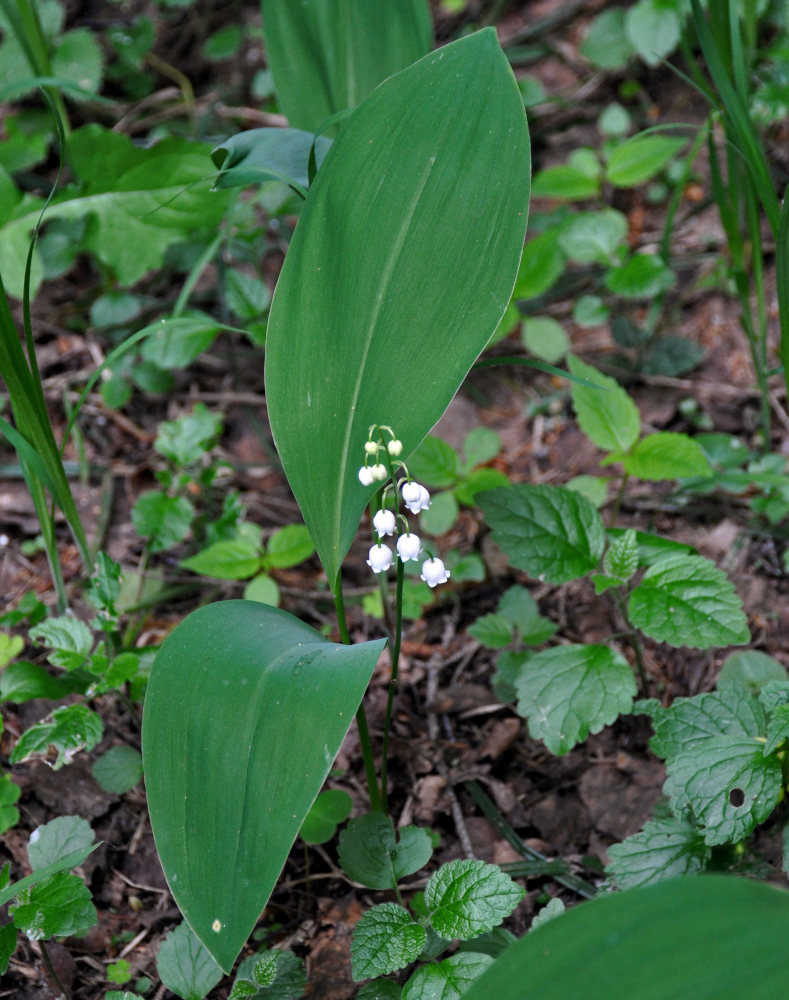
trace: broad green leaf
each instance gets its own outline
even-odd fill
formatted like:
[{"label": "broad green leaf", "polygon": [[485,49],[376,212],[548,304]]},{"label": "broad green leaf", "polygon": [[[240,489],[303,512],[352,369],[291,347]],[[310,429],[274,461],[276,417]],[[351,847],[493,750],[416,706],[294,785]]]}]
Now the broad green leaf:
[{"label": "broad green leaf", "polygon": [[392,820],[380,812],[372,812],[351,820],[340,835],[338,855],[341,866],[349,877],[371,888],[380,889],[390,889],[396,887],[401,879],[420,870],[428,861],[432,853],[432,844],[428,831],[411,826],[400,829],[397,841]]},{"label": "broad green leaf", "polygon": [[667,778],[663,791],[670,797],[675,813],[690,808],[695,819],[704,829],[704,840],[709,846],[742,840],[749,835],[757,824],[763,822],[773,811],[781,794],[782,778],[781,762],[774,756],[764,757],[762,744],[753,738],[733,735],[709,738],[669,759],[667,763]]},{"label": "broad green leaf", "polygon": [[17,824],[20,816],[19,811],[15,804],[19,800],[21,793],[20,787],[12,781],[10,775],[5,773],[0,773],[0,834],[4,832]]},{"label": "broad green leaf", "polygon": [[[741,685],[757,696],[762,688],[771,681],[785,681],[789,679],[786,668],[776,659],[758,650],[743,650],[731,654],[723,663],[717,681],[718,687],[734,684]],[[0,689],[2,689],[2,680],[0,680]]]},{"label": "broad green leaf", "polygon": [[626,299],[649,299],[673,287],[676,282],[676,275],[663,261],[658,254],[639,252],[629,257],[625,263],[610,270],[605,279],[606,287],[616,295]]},{"label": "broad green leaf", "polygon": [[616,187],[634,187],[647,181],[661,171],[686,143],[686,139],[660,135],[651,134],[637,136],[616,147],[609,156],[606,169],[607,180]]},{"label": "broad green leaf", "polygon": [[543,485],[519,484],[514,486],[487,491],[480,496],[478,502],[493,533],[493,539],[507,555],[512,565],[527,572],[533,578],[552,583],[561,583],[581,577],[595,569],[603,552],[605,533],[600,517],[593,505],[583,496],[565,488]]},{"label": "broad green leaf", "polygon": [[529,299],[543,294],[552,287],[564,271],[565,265],[565,258],[558,241],[558,230],[554,227],[528,241],[524,247],[513,294],[514,299]]},{"label": "broad green leaf", "polygon": [[[636,530],[636,538],[638,545],[638,551],[639,567],[649,566],[668,555],[695,555],[696,551],[691,546],[647,532]],[[619,539],[628,529],[621,529],[613,528],[607,530],[608,539]]]},{"label": "broad green leaf", "polygon": [[618,581],[627,582],[638,568],[638,549],[637,538],[635,529],[626,529],[624,533],[612,541],[604,557],[603,566],[604,573]]},{"label": "broad green leaf", "polygon": [[640,417],[638,409],[625,390],[611,377],[605,375],[573,355],[568,355],[568,367],[571,373],[592,383],[594,387],[571,382],[571,391],[574,407],[580,428],[593,443],[603,450],[611,452],[624,453],[629,451],[638,439],[640,428]]},{"label": "broad green leaf", "polygon": [[4,669],[11,661],[23,651],[25,643],[21,636],[12,636],[8,633],[0,632],[0,670]]},{"label": "broad green leaf", "polygon": [[551,317],[543,316],[537,316],[524,319],[521,331],[522,340],[528,351],[536,357],[551,364],[556,364],[563,358],[570,348],[570,341],[562,325],[556,320]]},{"label": "broad green leaf", "polygon": [[285,612],[256,602],[230,601],[203,607],[186,618],[166,639],[154,662],[147,688],[143,728],[143,756],[150,815],[159,856],[172,893],[193,930],[225,970],[230,968],[265,905],[306,814],[318,794],[362,698],[384,643],[380,640],[351,646],[336,645]]},{"label": "broad green leaf", "polygon": [[256,544],[239,538],[215,542],[195,555],[180,562],[183,568],[202,575],[228,580],[240,580],[253,576],[260,568],[262,554]]},{"label": "broad green leaf", "polygon": [[431,535],[438,536],[448,531],[455,523],[459,514],[459,507],[458,502],[453,491],[448,490],[431,495],[431,506],[420,514],[420,526],[423,531]]},{"label": "broad green leaf", "polygon": [[72,760],[76,753],[83,750],[90,751],[100,740],[104,731],[100,716],[83,704],[76,704],[55,709],[52,713],[53,722],[36,724],[23,733],[9,757],[10,763],[19,763],[35,757],[45,757],[52,746],[57,752],[57,757],[52,767],[57,770]]},{"label": "broad green leaf", "polygon": [[499,601],[497,609],[498,615],[503,617],[516,627],[521,641],[531,645],[538,645],[548,640],[556,631],[557,627],[555,623],[540,614],[538,607],[528,590],[519,585],[514,585],[503,594]]},{"label": "broad green leaf", "polygon": [[494,649],[501,649],[509,645],[513,640],[513,624],[500,614],[486,614],[477,619],[474,623],[467,628],[467,632],[485,646]]},{"label": "broad green leaf", "polygon": [[597,197],[600,192],[600,182],[599,178],[570,165],[557,165],[539,171],[534,177],[531,196],[567,200],[580,200]]},{"label": "broad green leaf", "polygon": [[572,316],[573,322],[582,327],[595,327],[608,323],[610,315],[610,308],[599,295],[583,295],[574,301]]},{"label": "broad green leaf", "polygon": [[213,150],[210,156],[220,172],[215,183],[216,188],[257,185],[270,180],[293,181],[304,189],[309,188],[308,167],[310,154],[314,143],[316,165],[320,167],[331,145],[331,139],[295,128],[262,128],[247,130],[231,137]]},{"label": "broad green leaf", "polygon": [[517,712],[528,720],[530,735],[536,739],[542,739],[550,751],[557,755],[565,754],[591,733],[596,733],[615,721],[620,714],[631,711],[636,693],[636,686],[632,670],[623,656],[602,645],[561,645],[531,655],[519,672],[515,684],[518,696]]},{"label": "broad green leaf", "polygon": [[142,494],[131,509],[131,519],[136,531],[143,537],[151,539],[151,552],[166,550],[184,540],[188,534],[195,515],[194,507],[184,496],[172,497],[158,490],[151,490]]},{"label": "broad green leaf", "polygon": [[286,568],[294,566],[306,560],[314,553],[315,549],[308,530],[304,525],[297,524],[283,526],[275,531],[269,539],[266,548],[267,565],[276,568]]},{"label": "broad green leaf", "polygon": [[199,464],[208,450],[212,447],[221,432],[223,419],[221,414],[210,412],[204,404],[198,402],[191,412],[183,415],[172,421],[165,421],[160,424],[154,443],[156,451],[177,467]]},{"label": "broad green leaf", "polygon": [[385,975],[399,970],[417,959],[424,949],[427,941],[427,932],[421,924],[416,923],[405,908],[393,903],[385,903],[373,907],[364,914],[354,929],[351,946],[352,973],[355,981]]},{"label": "broad green leaf", "polygon": [[587,33],[580,47],[581,54],[595,66],[602,69],[620,69],[626,66],[634,50],[625,30],[625,12],[620,6],[609,9],[605,9],[592,20]]},{"label": "broad green leaf", "polygon": [[31,867],[34,871],[59,862],[69,855],[77,851],[89,852],[94,840],[94,835],[89,823],[79,816],[60,816],[46,824],[38,827],[31,833],[28,845],[28,856]]},{"label": "broad green leaf", "polygon": [[0,927],[0,975],[4,975],[7,971],[10,959],[16,949],[17,939],[17,929],[13,922],[9,922]]},{"label": "broad green leaf", "polygon": [[712,469],[700,445],[692,438],[684,434],[672,432],[658,432],[644,437],[635,446],[630,454],[625,456],[622,461],[626,472],[643,480],[652,481],[668,480],[694,476],[712,476]]},{"label": "broad green leaf", "polygon": [[300,834],[303,840],[309,844],[321,844],[327,842],[335,835],[338,824],[345,821],[349,817],[353,803],[350,795],[345,791],[338,789],[329,789],[320,793],[311,807],[301,827]]},{"label": "broad green leaf", "polygon": [[524,890],[497,866],[474,860],[455,860],[442,865],[430,878],[425,889],[425,902],[429,912],[431,925],[436,932],[446,939],[468,940],[491,930],[509,916],[524,896]]},{"label": "broad green leaf", "polygon": [[[510,481],[507,475],[499,469],[487,467],[481,467],[472,471],[465,480],[457,485],[454,490],[456,500],[468,506],[475,506],[477,495],[491,489],[498,488],[510,485]],[[424,525],[424,515],[421,523]]]},{"label": "broad green leaf", "polygon": [[687,373],[697,366],[704,356],[704,350],[702,346],[684,337],[674,336],[656,338],[649,345],[645,353],[641,367],[644,374],[651,375],[677,376]]},{"label": "broad green leaf", "polygon": [[559,248],[572,260],[581,264],[603,263],[607,265],[613,262],[615,250],[623,243],[628,231],[627,218],[620,212],[614,209],[604,209],[599,211],[579,213],[564,225],[558,237]]},{"label": "broad green leaf", "polygon": [[25,661],[18,661],[5,669],[0,677],[0,701],[11,701],[17,704],[39,698],[58,700],[75,690],[84,690],[85,685],[80,675],[57,677],[52,677],[42,666]]},{"label": "broad green leaf", "polygon": [[176,369],[186,367],[201,353],[209,348],[221,329],[221,325],[209,317],[196,316],[192,317],[166,317],[148,326],[139,332],[147,334],[142,346],[141,352],[144,359],[163,369]]},{"label": "broad green leaf", "polygon": [[280,106],[293,126],[314,131],[330,116],[360,103],[383,80],[414,62],[429,51],[432,39],[432,24],[426,0],[390,0],[383,6],[376,0],[311,0],[307,3],[281,3],[276,0],[262,0],[263,22],[268,66],[272,74]]},{"label": "broad green leaf", "polygon": [[462,951],[439,963],[429,963],[419,968],[405,984],[402,991],[401,1000],[457,1000],[466,994],[469,988],[493,962],[491,956]]},{"label": "broad green leaf", "polygon": [[278,607],[280,602],[280,595],[279,588],[276,582],[272,577],[265,573],[261,573],[255,577],[248,583],[244,589],[243,594],[244,599]]},{"label": "broad green leaf", "polygon": [[83,934],[97,923],[96,911],[92,903],[90,890],[78,876],[64,873],[58,873],[17,894],[17,903],[9,906],[9,912],[18,928],[32,941],[43,940],[56,936],[67,936]]},{"label": "broad green leaf", "polygon": [[464,996],[464,1000],[594,1000],[676,1000],[689,994],[707,1000],[775,1000],[789,992],[789,971],[782,956],[789,925],[789,892],[762,883],[731,877],[704,875],[697,878],[670,879],[657,885],[611,894],[578,906],[515,943]]},{"label": "broad green leaf", "polygon": [[498,455],[501,450],[501,438],[495,431],[483,426],[479,426],[470,431],[466,436],[463,443],[463,453],[464,459],[463,470],[468,473],[477,466],[486,463]]},{"label": "broad green leaf", "polygon": [[582,475],[574,477],[566,483],[566,488],[579,493],[591,502],[595,508],[599,510],[606,502],[608,491],[608,479],[598,476]]},{"label": "broad green leaf", "polygon": [[103,51],[94,34],[87,28],[77,28],[64,33],[56,43],[52,56],[52,75],[73,82],[82,90],[97,93],[101,85],[103,72]]},{"label": "broad green leaf", "polygon": [[534,918],[530,927],[530,932],[561,915],[566,911],[565,903],[558,897],[553,897],[547,904]]},{"label": "broad green leaf", "polygon": [[29,635],[32,640],[43,643],[52,649],[47,658],[51,664],[67,670],[71,670],[83,665],[93,645],[93,637],[90,629],[86,623],[69,615],[64,615],[59,617],[49,618],[29,630]]},{"label": "broad green leaf", "polygon": [[81,864],[85,859],[98,845],[93,845],[92,847],[73,852],[56,862],[36,871],[12,884],[8,884],[8,866],[0,874],[0,885],[6,884],[0,891],[0,907],[4,905],[27,889],[44,881],[54,874],[73,868]]},{"label": "broad green leaf", "polygon": [[143,767],[141,755],[135,748],[123,745],[118,745],[113,747],[96,759],[92,769],[93,776],[102,789],[110,793],[122,795],[139,783],[143,775]]},{"label": "broad green leaf", "polygon": [[437,421],[497,325],[508,304],[523,243],[529,190],[529,146],[523,105],[512,73],[490,28],[448,45],[384,82],[351,116],[318,174],[307,199],[276,288],[268,325],[266,383],[269,417],[280,459],[332,584],[373,489],[361,487],[357,475],[371,424],[392,425],[408,456]]},{"label": "broad green leaf", "polygon": [[[306,983],[306,974],[303,960],[288,950],[282,951],[272,949],[267,951],[253,955],[241,962],[238,969],[234,990],[243,980],[250,981],[255,991],[247,995],[252,996],[253,1000],[302,1000]],[[259,985],[259,979],[270,979],[271,963],[275,962],[273,982],[266,986]]]},{"label": "broad green leaf", "polygon": [[412,477],[422,484],[432,488],[442,488],[452,486],[457,482],[459,475],[459,457],[455,449],[444,440],[433,435],[428,435],[409,459],[408,468]]},{"label": "broad green leaf", "polygon": [[605,871],[613,877],[619,889],[630,889],[679,876],[695,874],[704,870],[711,854],[710,849],[696,826],[682,819],[669,818],[648,822],[640,832],[608,848],[609,862]]},{"label": "broad green leaf", "polygon": [[270,304],[270,293],[265,283],[254,274],[234,269],[227,273],[225,283],[225,297],[229,308],[236,316],[248,322],[258,320],[267,310]]},{"label": "broad green leaf", "polygon": [[767,728],[767,738],[761,752],[766,756],[772,754],[789,739],[789,704],[782,704],[775,707],[771,714]]},{"label": "broad green leaf", "polygon": [[641,582],[632,592],[628,604],[628,613],[631,623],[653,639],[676,646],[705,649],[713,646],[740,645],[750,641],[750,633],[740,600],[725,573],[708,560],[699,556],[673,555],[658,561],[647,570]]},{"label": "broad green leaf", "polygon": [[206,995],[222,978],[222,971],[210,953],[192,931],[187,923],[182,923],[169,933],[162,942],[157,957],[157,970],[162,983],[183,1000],[202,1000]]},{"label": "broad green leaf", "polygon": [[639,0],[636,4],[628,10],[625,20],[625,28],[627,36],[638,55],[650,66],[657,66],[664,58],[672,52],[679,41],[681,32],[681,21],[675,5],[662,0]]},{"label": "broad green leaf", "polygon": [[367,984],[363,985],[356,995],[356,1000],[401,1000],[402,988],[398,983],[390,979],[378,979]]}]

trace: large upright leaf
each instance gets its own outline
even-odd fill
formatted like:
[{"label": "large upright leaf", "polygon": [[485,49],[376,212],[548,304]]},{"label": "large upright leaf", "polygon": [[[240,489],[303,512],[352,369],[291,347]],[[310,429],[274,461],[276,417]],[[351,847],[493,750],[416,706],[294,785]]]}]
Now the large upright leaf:
[{"label": "large upright leaf", "polygon": [[511,296],[525,232],[529,184],[529,142],[519,89],[491,28],[442,48],[382,84],[352,115],[324,161],[306,202],[277,285],[268,323],[266,385],[270,422],[282,463],[330,579],[334,580],[373,488],[363,489],[357,477],[370,424],[391,424],[409,455],[441,415],[495,329]]},{"label": "large upright leaf", "polygon": [[696,1000],[772,1000],[789,995],[789,965],[786,961],[785,944],[789,928],[789,892],[761,883],[731,877],[703,875],[698,877],[671,879],[652,886],[606,895],[574,908],[513,944],[464,995],[464,1000],[611,1000],[671,1000],[691,996]]},{"label": "large upright leaf", "polygon": [[203,607],[184,620],[166,640],[155,660],[147,690],[143,726],[143,755],[149,806],[156,846],[172,893],[194,932],[224,970],[228,972],[267,901],[297,833],[332,764],[372,674],[384,640],[348,646],[336,645],[283,611],[252,601],[230,601]]},{"label": "large upright leaf", "polygon": [[431,49],[432,25],[427,0],[302,0],[297,3],[278,0],[261,0],[267,57],[280,105],[292,126],[313,131],[332,115],[360,103],[381,81],[419,59]]}]

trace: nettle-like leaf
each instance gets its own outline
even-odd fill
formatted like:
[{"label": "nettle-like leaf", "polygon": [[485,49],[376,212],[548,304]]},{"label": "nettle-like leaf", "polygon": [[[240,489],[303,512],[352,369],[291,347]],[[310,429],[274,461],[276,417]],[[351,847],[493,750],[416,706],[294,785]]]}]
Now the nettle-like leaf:
[{"label": "nettle-like leaf", "polygon": [[131,510],[131,519],[136,531],[143,537],[151,539],[151,552],[163,551],[183,541],[188,534],[195,516],[195,508],[185,496],[170,496],[158,490],[151,490],[141,494]]},{"label": "nettle-like leaf", "polygon": [[409,456],[441,415],[498,325],[510,299],[524,239],[529,189],[529,143],[522,98],[492,28],[449,44],[382,83],[349,117],[311,187],[277,284],[267,329],[266,392],[271,428],[282,464],[332,585],[374,488],[363,488],[357,477],[370,424],[391,424]]},{"label": "nettle-like leaf", "polygon": [[655,734],[648,745],[657,755],[665,759],[693,749],[705,740],[720,736],[742,737],[756,739],[765,735],[767,719],[764,707],[741,684],[727,684],[716,691],[687,698],[677,698],[668,709],[655,704],[650,710]]},{"label": "nettle-like leaf", "polygon": [[222,971],[210,953],[203,945],[186,923],[182,923],[169,933],[162,942],[157,957],[157,970],[162,983],[184,1000],[202,1000],[206,995],[222,978]]},{"label": "nettle-like leaf", "polygon": [[58,873],[19,893],[16,904],[9,906],[9,912],[18,928],[26,934],[30,940],[40,940],[58,936],[68,936],[84,933],[97,922],[96,911],[92,903],[89,889],[78,876],[64,873]]},{"label": "nettle-like leaf", "polygon": [[[623,243],[629,229],[627,218],[618,210],[607,208],[599,211],[582,212],[572,217],[562,228],[558,237],[558,245],[567,257],[580,264],[589,264],[598,263],[609,265],[614,261],[617,248]],[[595,381],[599,382],[600,374],[595,371]]]},{"label": "nettle-like leaf", "polygon": [[468,627],[467,631],[482,644],[493,649],[501,649],[509,645],[513,640],[514,627],[512,623],[501,614],[486,614],[477,619],[473,624]]},{"label": "nettle-like leaf", "polygon": [[425,947],[427,940],[427,933],[424,926],[415,922],[405,908],[393,903],[386,903],[373,907],[365,913],[354,929],[351,947],[353,979],[357,981],[394,972],[406,966],[417,959]]},{"label": "nettle-like leaf", "polygon": [[488,491],[480,496],[478,502],[492,531],[493,539],[507,555],[512,565],[537,579],[551,583],[563,583],[583,576],[596,568],[605,546],[605,529],[596,508],[582,495],[566,488],[543,485],[519,484]]},{"label": "nettle-like leaf", "polygon": [[57,758],[52,766],[55,771],[72,760],[76,753],[82,750],[89,751],[100,741],[103,733],[103,726],[100,716],[83,704],[76,704],[55,709],[52,714],[53,722],[36,724],[22,734],[9,758],[11,763],[20,763],[33,757],[46,756],[50,747],[57,751]]},{"label": "nettle-like leaf", "polygon": [[430,836],[426,830],[411,826],[400,829],[397,841],[392,820],[382,812],[374,812],[352,819],[340,835],[338,855],[341,866],[350,878],[374,889],[394,889],[401,879],[419,870],[428,862],[433,850]]},{"label": "nettle-like leaf", "polygon": [[603,566],[604,573],[617,581],[626,582],[635,573],[638,566],[638,543],[635,529],[626,529],[623,534],[612,541],[604,557]]},{"label": "nettle-like leaf", "polygon": [[643,480],[652,481],[669,480],[695,476],[706,477],[712,475],[712,469],[701,446],[692,438],[684,434],[672,432],[661,432],[645,436],[622,461],[626,472]]},{"label": "nettle-like leaf", "polygon": [[456,1000],[465,995],[471,985],[490,967],[494,960],[488,955],[466,952],[460,952],[439,963],[429,963],[419,968],[403,987],[401,1000]]},{"label": "nettle-like leaf", "polygon": [[767,729],[767,739],[763,749],[764,756],[771,754],[786,741],[789,740],[789,704],[777,705],[773,711],[770,718]]},{"label": "nettle-like leaf", "polygon": [[272,949],[246,958],[239,966],[235,983],[228,1000],[239,1000],[243,997],[253,1000],[301,1000],[306,984],[306,973],[303,959],[288,950],[282,951]]},{"label": "nettle-like leaf", "polygon": [[502,922],[510,914],[525,895],[524,890],[497,866],[474,860],[457,860],[442,865],[431,877],[425,889],[425,899],[432,927],[444,938],[466,940],[488,931]]},{"label": "nettle-like leaf", "polygon": [[711,855],[711,851],[698,827],[687,821],[673,817],[648,822],[640,832],[608,848],[609,862],[605,871],[614,878],[619,889],[628,889],[650,884],[669,878],[694,874],[703,871]]},{"label": "nettle-like leaf", "polygon": [[79,816],[61,816],[37,828],[31,833],[28,845],[28,856],[32,870],[36,870],[57,862],[76,851],[89,851],[94,840],[94,835],[89,823]]},{"label": "nettle-like leaf", "polygon": [[732,584],[725,573],[708,560],[700,556],[675,555],[660,560],[648,569],[641,582],[632,592],[628,604],[628,612],[631,623],[653,639],[673,645],[704,649],[717,646],[747,643],[751,639],[746,617]]},{"label": "nettle-like leaf", "polygon": [[63,669],[71,670],[83,665],[93,645],[93,636],[87,624],[71,616],[64,615],[53,618],[49,618],[30,630],[30,638],[51,647],[52,651],[48,656],[49,662]]},{"label": "nettle-like leaf", "polygon": [[636,686],[632,671],[624,657],[603,645],[562,645],[531,655],[523,666],[515,682],[518,695],[517,712],[528,720],[530,736],[543,740],[550,751],[557,755],[565,754],[590,733],[597,733],[606,725],[613,723],[619,715],[632,709]]},{"label": "nettle-like leaf", "polygon": [[633,447],[640,433],[640,417],[638,409],[625,390],[612,378],[603,374],[571,354],[568,358],[568,368],[573,375],[593,383],[594,387],[571,382],[571,394],[579,426],[589,439],[601,449],[609,452],[626,453]]},{"label": "nettle-like leaf", "polygon": [[389,979],[378,979],[362,986],[356,995],[356,1000],[401,1000],[402,992],[402,988],[396,981]]},{"label": "nettle-like leaf", "polygon": [[782,790],[782,763],[774,756],[764,757],[762,744],[752,738],[728,735],[709,738],[669,759],[667,763],[667,779],[663,790],[672,800],[672,807],[677,813],[689,808],[704,830],[704,841],[710,845],[739,841],[748,836],[757,824],[763,822],[775,808]]}]

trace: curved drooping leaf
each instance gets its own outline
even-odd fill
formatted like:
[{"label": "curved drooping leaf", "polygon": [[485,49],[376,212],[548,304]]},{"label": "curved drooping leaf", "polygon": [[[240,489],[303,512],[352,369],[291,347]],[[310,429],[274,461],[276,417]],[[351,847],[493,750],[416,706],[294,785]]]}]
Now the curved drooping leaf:
[{"label": "curved drooping leaf", "polygon": [[380,82],[424,56],[431,49],[432,25],[427,0],[325,0],[303,0],[299,3],[261,0],[267,59],[280,105],[292,126],[313,131],[332,115],[360,103]]},{"label": "curved drooping leaf", "polygon": [[607,895],[576,907],[513,944],[464,995],[464,1000],[554,1000],[670,1000],[691,995],[698,1000],[772,1000],[789,994],[789,970],[785,958],[785,943],[789,928],[789,893],[765,884],[731,877],[702,875],[696,877],[667,880],[656,885]]},{"label": "curved drooping leaf", "polygon": [[228,972],[264,907],[302,823],[322,785],[358,707],[385,641],[338,646],[285,612],[251,601],[228,601],[201,608],[183,621],[166,640],[155,660],[147,689],[143,727],[143,755],[150,814],[157,848],[171,891],[192,929],[224,970]]},{"label": "curved drooping leaf", "polygon": [[304,189],[309,186],[308,169],[309,157],[314,143],[316,166],[320,166],[331,145],[331,139],[298,129],[261,128],[246,130],[229,138],[212,151],[211,159],[220,171],[215,186],[221,189],[238,186],[255,185],[271,180],[294,182]]},{"label": "curved drooping leaf", "polygon": [[270,423],[282,463],[330,580],[334,580],[373,489],[361,487],[357,477],[370,424],[391,424],[408,455],[437,421],[498,324],[510,298],[525,233],[529,185],[529,144],[524,112],[517,85],[491,28],[442,48],[384,83],[351,116],[321,167],[306,202],[278,282],[271,309],[267,337],[266,386]]}]

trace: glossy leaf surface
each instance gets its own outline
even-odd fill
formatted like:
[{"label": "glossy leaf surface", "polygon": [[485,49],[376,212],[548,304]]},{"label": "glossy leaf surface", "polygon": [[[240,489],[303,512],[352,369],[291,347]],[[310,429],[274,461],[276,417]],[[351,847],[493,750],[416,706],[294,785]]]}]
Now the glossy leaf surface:
[{"label": "glossy leaf surface", "polygon": [[256,602],[232,601],[206,606],[186,618],[165,641],[153,666],[147,692],[143,728],[143,755],[150,813],[158,852],[173,895],[192,929],[224,970],[229,970],[266,903],[300,827],[322,785],[356,711],[383,646],[383,640],[350,646],[335,645],[287,613]]},{"label": "glossy leaf surface", "polygon": [[492,30],[485,30],[447,46],[384,82],[350,117],[326,158],[309,193],[277,285],[267,332],[266,389],[271,427],[282,463],[330,580],[334,580],[373,489],[361,487],[357,477],[370,424],[391,424],[408,456],[437,421],[495,329],[509,302],[524,238],[529,190],[529,142],[522,102],[514,78]]}]

